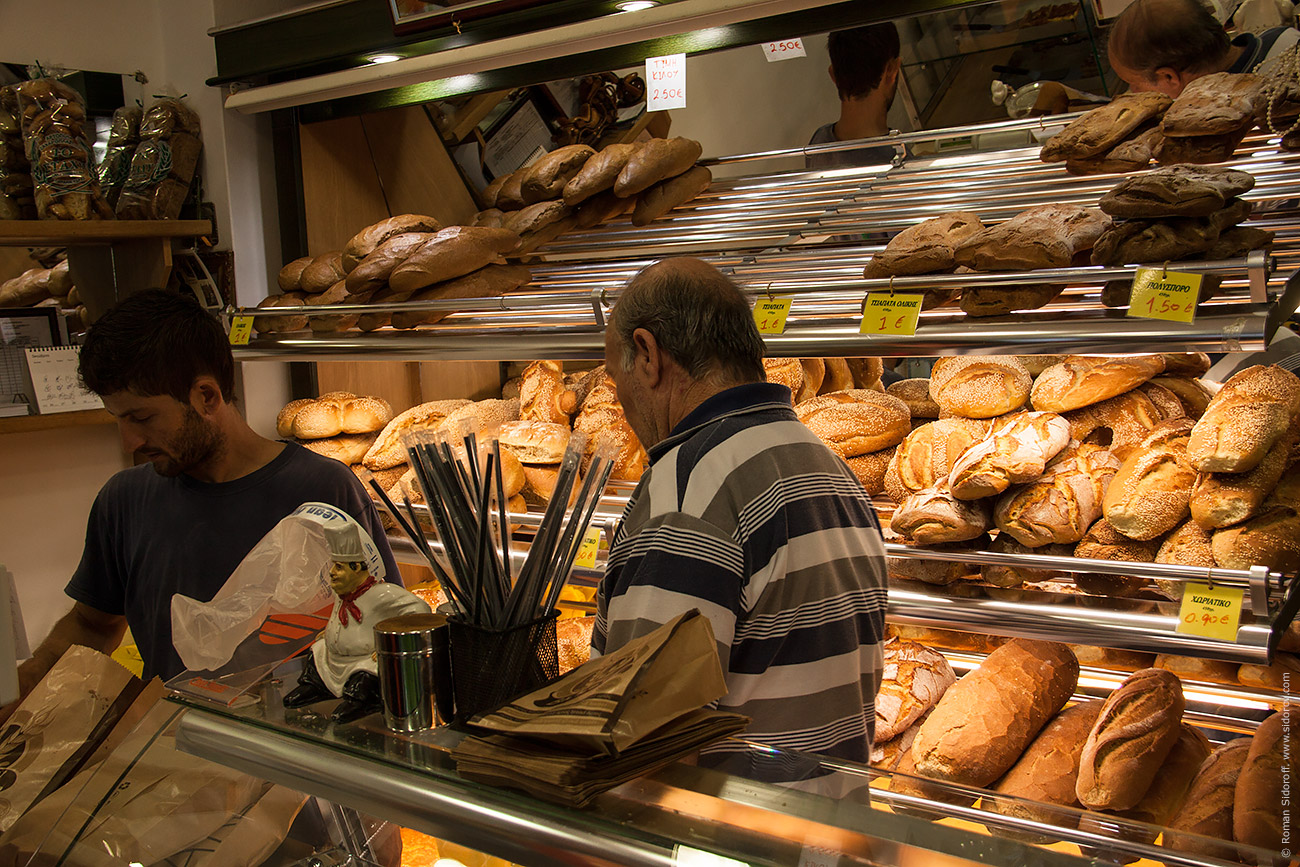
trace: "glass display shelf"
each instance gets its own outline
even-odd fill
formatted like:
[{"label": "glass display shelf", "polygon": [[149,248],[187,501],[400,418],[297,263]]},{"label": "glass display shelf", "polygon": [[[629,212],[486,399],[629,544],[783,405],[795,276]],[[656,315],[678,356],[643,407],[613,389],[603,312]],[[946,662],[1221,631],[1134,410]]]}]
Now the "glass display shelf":
[{"label": "glass display shelf", "polygon": [[[890,774],[861,765],[735,740],[725,741],[725,752],[692,757],[606,792],[585,809],[575,809],[459,777],[451,753],[466,733],[447,726],[412,735],[389,732],[377,714],[343,726],[329,721],[330,703],[286,711],[281,696],[295,681],[299,663],[291,660],[228,706],[175,693],[169,698],[185,708],[175,739],[180,750],[523,865],[619,864],[664,866],[690,863],[776,865],[831,864],[842,865],[997,864],[1051,867],[1129,861],[1196,867],[1229,863],[1152,846],[1160,828],[927,780],[932,797],[889,792]],[[1031,844],[1009,837],[1035,833],[1049,842]],[[982,797],[981,807],[946,804],[943,800],[970,801]],[[1268,852],[1245,852],[1243,857],[1268,858]]]}]

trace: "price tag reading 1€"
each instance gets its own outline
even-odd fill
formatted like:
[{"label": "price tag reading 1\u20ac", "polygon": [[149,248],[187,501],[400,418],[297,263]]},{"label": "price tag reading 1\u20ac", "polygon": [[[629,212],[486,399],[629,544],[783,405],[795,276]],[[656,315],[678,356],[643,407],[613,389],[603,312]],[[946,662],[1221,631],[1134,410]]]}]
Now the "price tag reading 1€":
[{"label": "price tag reading 1\u20ac", "polygon": [[253,322],[253,317],[248,315],[238,315],[232,317],[229,335],[229,341],[230,345],[247,345],[250,339]]},{"label": "price tag reading 1\u20ac", "polygon": [[1212,588],[1206,584],[1186,583],[1184,587],[1183,595],[1176,632],[1227,641],[1236,641],[1244,593],[1244,589],[1220,586]]},{"label": "price tag reading 1\u20ac", "polygon": [[792,298],[788,297],[772,298],[759,298],[755,304],[753,311],[754,319],[760,334],[779,334],[783,333],[792,303]]},{"label": "price tag reading 1\u20ac", "polygon": [[575,567],[586,568],[590,569],[595,567],[597,562],[597,556],[600,546],[601,532],[599,527],[588,527],[574,561]]},{"label": "price tag reading 1\u20ac", "polygon": [[859,332],[863,334],[915,335],[923,299],[921,294],[892,294],[887,293],[869,293],[865,303]]},{"label": "price tag reading 1\u20ac", "polygon": [[1182,273],[1153,268],[1138,268],[1135,273],[1127,316],[1188,323],[1193,323],[1202,279],[1200,274]]}]

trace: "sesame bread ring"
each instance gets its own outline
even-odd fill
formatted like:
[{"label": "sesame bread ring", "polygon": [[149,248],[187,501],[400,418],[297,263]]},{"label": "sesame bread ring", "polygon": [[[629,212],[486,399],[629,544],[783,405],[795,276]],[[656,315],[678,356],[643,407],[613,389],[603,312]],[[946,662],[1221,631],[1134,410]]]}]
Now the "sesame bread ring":
[{"label": "sesame bread ring", "polygon": [[900,400],[887,394],[866,389],[852,389],[814,397],[796,406],[796,414],[831,450],[846,458],[878,451],[896,445],[904,439],[910,431],[910,415],[905,404]]}]

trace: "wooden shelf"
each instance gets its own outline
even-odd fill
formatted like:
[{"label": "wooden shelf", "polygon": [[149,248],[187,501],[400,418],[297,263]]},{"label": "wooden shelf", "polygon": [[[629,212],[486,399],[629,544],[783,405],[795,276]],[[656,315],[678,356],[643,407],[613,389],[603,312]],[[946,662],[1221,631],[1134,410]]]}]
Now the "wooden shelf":
[{"label": "wooden shelf", "polygon": [[94,425],[114,424],[115,419],[105,408],[58,413],[0,418],[0,434],[15,433]]},{"label": "wooden shelf", "polygon": [[164,238],[194,237],[210,233],[212,229],[209,220],[161,220],[155,221],[133,220],[61,221],[48,220],[0,220],[0,246],[67,246],[85,244],[107,244],[117,242]]}]

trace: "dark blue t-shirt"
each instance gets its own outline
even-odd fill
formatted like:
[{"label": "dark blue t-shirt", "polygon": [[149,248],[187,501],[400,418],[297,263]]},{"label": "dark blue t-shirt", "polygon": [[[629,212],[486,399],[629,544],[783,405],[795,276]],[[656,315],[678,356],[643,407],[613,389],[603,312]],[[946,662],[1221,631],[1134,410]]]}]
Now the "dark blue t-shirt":
[{"label": "dark blue t-shirt", "polygon": [[222,483],[203,483],[185,475],[166,479],[148,463],[117,473],[101,489],[90,512],[82,560],[65,590],[73,599],[106,613],[125,615],[143,659],[145,680],[157,675],[167,680],[185,670],[171,640],[171,599],[176,592],[206,602],[216,594],[246,555],[277,523],[305,502],[324,502],[344,510],[365,527],[382,554],[388,582],[402,583],[377,512],[358,479],[346,465],[290,443],[269,464],[242,478]]}]

